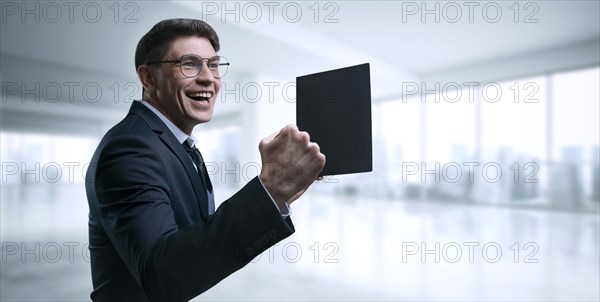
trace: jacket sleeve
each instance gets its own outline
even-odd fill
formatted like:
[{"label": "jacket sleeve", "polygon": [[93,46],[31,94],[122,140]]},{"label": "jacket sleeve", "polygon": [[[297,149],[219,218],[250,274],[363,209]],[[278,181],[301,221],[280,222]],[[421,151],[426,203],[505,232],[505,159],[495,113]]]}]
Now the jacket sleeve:
[{"label": "jacket sleeve", "polygon": [[170,202],[170,190],[177,190],[176,184],[170,184],[164,173],[164,163],[149,142],[138,136],[128,134],[116,137],[106,144],[99,155],[94,183],[98,204],[98,209],[104,229],[128,269],[152,301],[186,301],[205,291],[248,263],[256,256],[294,232],[294,226],[289,218],[283,219],[257,177],[252,180],[233,196],[222,204],[214,214],[196,224],[186,228],[178,228]]}]

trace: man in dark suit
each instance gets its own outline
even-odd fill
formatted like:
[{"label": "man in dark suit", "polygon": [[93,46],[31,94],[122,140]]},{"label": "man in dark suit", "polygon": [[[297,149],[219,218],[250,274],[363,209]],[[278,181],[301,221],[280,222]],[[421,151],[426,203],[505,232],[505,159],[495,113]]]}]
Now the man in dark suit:
[{"label": "man in dark suit", "polygon": [[[215,31],[201,20],[171,19],[159,22],[140,41],[136,50],[135,63],[139,79],[144,87],[143,100],[134,102],[127,116],[103,137],[93,157],[86,177],[86,189],[89,206],[89,232],[91,264],[94,290],[90,297],[95,301],[185,301],[197,296],[245,265],[256,256],[294,232],[288,205],[295,200],[314,182],[325,163],[325,158],[316,144],[310,142],[308,134],[290,125],[259,143],[262,162],[261,174],[252,180],[215,211],[211,184],[200,154],[194,147],[195,140],[191,133],[195,125],[210,121],[221,83],[220,78],[225,62],[218,57],[219,41]],[[292,178],[284,173],[291,164],[300,172]]]}]

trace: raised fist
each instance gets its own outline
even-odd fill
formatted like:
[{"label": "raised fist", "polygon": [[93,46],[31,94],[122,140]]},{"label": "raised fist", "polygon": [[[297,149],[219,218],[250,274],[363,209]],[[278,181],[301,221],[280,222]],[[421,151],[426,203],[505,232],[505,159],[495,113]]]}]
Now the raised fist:
[{"label": "raised fist", "polygon": [[325,165],[326,160],[325,155],[321,153],[318,144],[310,141],[309,133],[299,130],[296,125],[291,125],[286,126],[278,132],[262,140],[259,145],[262,161],[262,168],[259,177],[265,187],[280,208],[285,203],[291,203],[296,199],[315,181]]}]

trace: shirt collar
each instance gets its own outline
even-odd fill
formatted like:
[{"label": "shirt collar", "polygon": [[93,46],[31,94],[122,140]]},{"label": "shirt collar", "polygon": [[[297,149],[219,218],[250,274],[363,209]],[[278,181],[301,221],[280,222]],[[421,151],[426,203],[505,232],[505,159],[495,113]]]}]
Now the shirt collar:
[{"label": "shirt collar", "polygon": [[151,110],[154,114],[158,116],[180,143],[187,141],[190,146],[195,146],[198,140],[192,135],[188,135],[180,129],[158,110],[145,100],[140,100],[140,102]]}]

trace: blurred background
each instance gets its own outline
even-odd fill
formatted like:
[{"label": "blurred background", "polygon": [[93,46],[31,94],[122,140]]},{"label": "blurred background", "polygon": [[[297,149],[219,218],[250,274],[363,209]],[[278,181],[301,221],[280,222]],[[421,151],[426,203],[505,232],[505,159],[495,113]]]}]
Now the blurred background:
[{"label": "blurred background", "polygon": [[208,21],[218,32],[222,45],[220,53],[232,63],[224,79],[212,121],[195,129],[220,203],[259,173],[260,159],[257,146],[260,139],[295,121],[295,76],[369,62],[371,67],[373,158],[373,172],[329,177],[315,184],[292,208],[297,233],[257,257],[254,261],[195,300],[429,300],[440,301],[531,300],[598,301],[600,297],[599,215],[600,163],[600,10],[599,1],[428,1],[412,2],[374,1],[255,1],[145,1],[119,2],[87,1],[2,1],[0,6],[1,162],[0,234],[2,243],[0,301],[86,301],[92,288],[87,245],[87,207],[83,174],[103,133],[125,116],[132,101],[142,97],[133,61],[136,43],[158,20],[184,16]]}]

